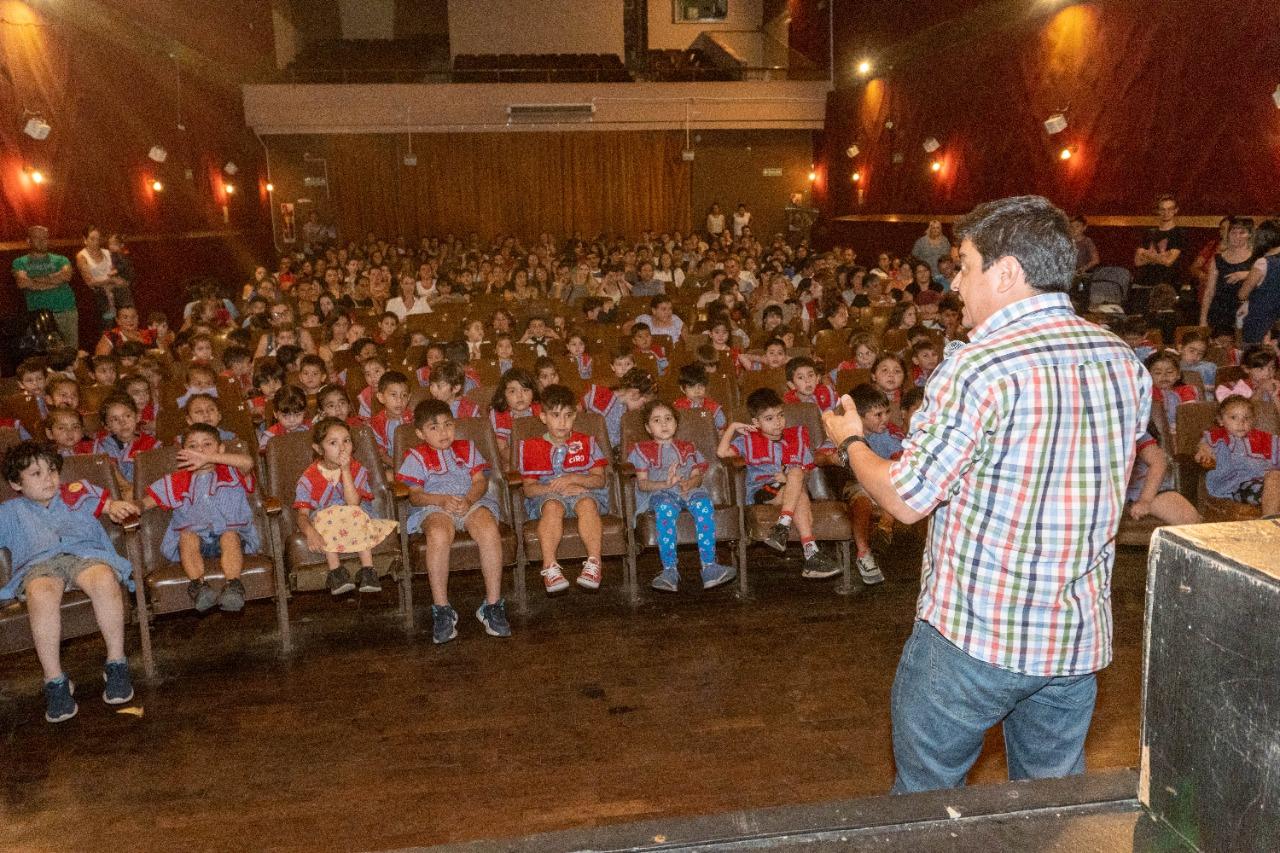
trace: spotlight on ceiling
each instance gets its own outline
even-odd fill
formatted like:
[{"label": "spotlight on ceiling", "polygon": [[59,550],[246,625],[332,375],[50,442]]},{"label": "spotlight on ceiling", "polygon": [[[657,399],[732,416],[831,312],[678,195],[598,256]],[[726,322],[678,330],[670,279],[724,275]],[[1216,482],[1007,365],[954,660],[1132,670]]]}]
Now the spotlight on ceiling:
[{"label": "spotlight on ceiling", "polygon": [[224,190],[227,195],[232,195],[235,193],[236,189],[235,185],[230,183],[224,184]]},{"label": "spotlight on ceiling", "polygon": [[1060,151],[1059,156],[1060,160],[1065,161],[1070,160],[1074,153],[1070,147],[1065,147]]},{"label": "spotlight on ceiling", "polygon": [[860,61],[856,67],[856,70],[859,76],[866,77],[871,73],[873,67],[871,62],[865,59]]},{"label": "spotlight on ceiling", "polygon": [[934,160],[931,164],[930,168],[933,172],[938,173],[942,170],[942,162],[939,160]]},{"label": "spotlight on ceiling", "polygon": [[162,163],[166,161],[167,157],[167,152],[165,148],[159,145],[155,145],[149,150],[148,155],[149,158],[158,163]]},{"label": "spotlight on ceiling", "polygon": [[22,131],[30,137],[37,140],[43,140],[47,138],[51,131],[51,126],[39,116],[34,116],[27,121]]},{"label": "spotlight on ceiling", "polygon": [[1059,112],[1052,115],[1044,122],[1044,126],[1047,133],[1052,136],[1066,129],[1068,125],[1067,119],[1063,113]]},{"label": "spotlight on ceiling", "polygon": [[856,183],[860,182],[862,177],[860,171],[854,171],[851,176],[851,181]]},{"label": "spotlight on ceiling", "polygon": [[923,142],[922,146],[926,153],[933,153],[941,147],[937,139],[933,137],[928,137]]},{"label": "spotlight on ceiling", "polygon": [[158,179],[151,182],[151,189],[155,192],[159,192],[163,191],[164,187],[162,182]]},{"label": "spotlight on ceiling", "polygon": [[37,185],[42,185],[45,181],[45,177],[42,171],[38,169],[31,168],[27,170],[31,182]]},{"label": "spotlight on ceiling", "polygon": [[807,176],[808,180],[811,182],[815,182],[817,178],[817,174],[816,171],[810,171]]},{"label": "spotlight on ceiling", "polygon": [[851,159],[856,158],[860,152],[860,148],[855,144],[850,146],[846,150],[846,155]]},{"label": "spotlight on ceiling", "polygon": [[268,182],[265,187],[266,191],[269,193],[273,193],[275,188],[273,183]]},{"label": "spotlight on ceiling", "polygon": [[239,168],[233,161],[228,161],[223,168],[224,172],[230,175],[238,174]]}]

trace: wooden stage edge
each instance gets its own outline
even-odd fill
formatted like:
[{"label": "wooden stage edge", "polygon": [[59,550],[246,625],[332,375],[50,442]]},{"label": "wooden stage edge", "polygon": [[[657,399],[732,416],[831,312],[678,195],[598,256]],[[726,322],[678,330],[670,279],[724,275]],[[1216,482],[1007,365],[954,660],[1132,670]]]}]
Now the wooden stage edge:
[{"label": "wooden stage edge", "polygon": [[528,837],[405,850],[463,853],[591,851],[650,851],[756,849],[837,849],[989,851],[996,848],[1006,853],[1043,850],[1047,841],[1091,840],[1090,849],[1112,851],[1146,850],[1153,846],[1166,851],[1193,850],[1169,827],[1144,814],[1136,798],[1138,773],[1131,768],[1062,779],[983,785],[904,796],[880,796],[813,805],[784,807],[671,820],[658,820],[533,835]]}]

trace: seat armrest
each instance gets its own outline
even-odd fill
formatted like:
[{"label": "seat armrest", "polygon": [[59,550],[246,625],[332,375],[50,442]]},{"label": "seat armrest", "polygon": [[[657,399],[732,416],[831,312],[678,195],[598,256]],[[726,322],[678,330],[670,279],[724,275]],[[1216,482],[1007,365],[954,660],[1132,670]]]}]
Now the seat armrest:
[{"label": "seat armrest", "polygon": [[512,489],[521,488],[523,487],[523,476],[517,471],[505,471],[504,475],[507,486]]},{"label": "seat armrest", "polygon": [[122,530],[127,533],[132,533],[140,530],[141,522],[141,514],[139,514],[122,523],[119,525]]},{"label": "seat armrest", "polygon": [[634,479],[637,473],[635,466],[627,462],[620,462],[615,467],[617,472],[620,477],[625,480]]},{"label": "seat armrest", "polygon": [[410,490],[407,484],[399,481],[393,481],[389,486],[392,495],[395,501],[398,502],[409,499]]},{"label": "seat armrest", "polygon": [[746,463],[740,456],[733,456],[731,457],[720,457],[720,460],[732,473],[745,472],[746,468]]},{"label": "seat armrest", "polygon": [[270,518],[278,517],[283,511],[283,505],[279,500],[273,497],[263,497],[262,503],[265,514]]}]

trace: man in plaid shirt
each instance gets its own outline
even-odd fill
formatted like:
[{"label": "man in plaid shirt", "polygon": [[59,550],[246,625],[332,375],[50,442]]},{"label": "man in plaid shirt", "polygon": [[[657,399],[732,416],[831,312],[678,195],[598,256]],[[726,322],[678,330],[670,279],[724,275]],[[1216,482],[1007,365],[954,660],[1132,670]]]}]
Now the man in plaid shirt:
[{"label": "man in plaid shirt", "polygon": [[896,518],[911,524],[933,513],[914,628],[899,662],[891,698],[896,778],[893,791],[899,793],[960,786],[979,754],[987,728],[1003,721],[1010,779],[1054,777],[1084,772],[1083,746],[1096,698],[1095,673],[1111,661],[1110,578],[1127,481],[1151,407],[1151,379],[1131,349],[1110,333],[1077,317],[1065,293],[1073,279],[1074,253],[1066,216],[1042,197],[1017,197],[981,205],[956,225],[962,265],[955,286],[962,298],[971,342],[953,350],[927,381],[923,406],[913,418],[900,460],[889,462],[866,446],[854,404],[845,397],[842,414],[824,414],[827,431],[868,493]]}]

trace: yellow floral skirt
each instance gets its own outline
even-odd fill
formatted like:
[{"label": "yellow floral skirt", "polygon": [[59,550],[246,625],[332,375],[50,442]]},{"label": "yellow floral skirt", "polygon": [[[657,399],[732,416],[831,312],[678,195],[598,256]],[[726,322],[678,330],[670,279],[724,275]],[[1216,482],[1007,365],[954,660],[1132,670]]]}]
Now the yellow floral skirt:
[{"label": "yellow floral skirt", "polygon": [[370,550],[395,531],[398,525],[397,521],[372,518],[359,506],[341,504],[322,509],[311,517],[313,525],[324,541],[326,553],[347,554]]}]

